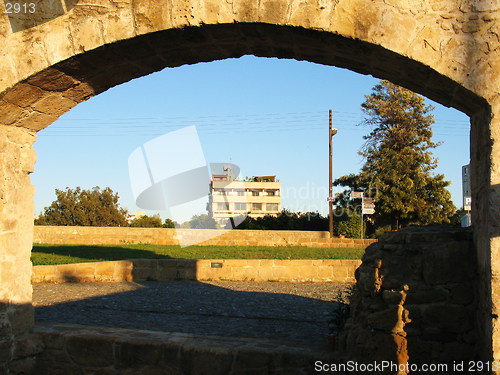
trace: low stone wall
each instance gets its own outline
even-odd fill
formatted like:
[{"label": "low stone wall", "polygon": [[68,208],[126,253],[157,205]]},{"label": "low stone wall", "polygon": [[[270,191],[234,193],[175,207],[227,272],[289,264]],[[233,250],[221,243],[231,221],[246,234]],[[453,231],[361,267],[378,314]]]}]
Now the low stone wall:
[{"label": "low stone wall", "polygon": [[37,326],[34,331],[38,338],[37,344],[44,350],[30,362],[26,360],[21,362],[23,366],[12,366],[11,375],[31,373],[39,375],[58,374],[104,374],[108,375],[137,374],[151,375],[156,374],[286,374],[308,374],[314,372],[314,362],[320,360],[326,363],[332,362],[332,353],[320,352],[320,353],[267,340],[222,337],[212,336],[208,337],[179,333],[171,333],[105,328],[96,328],[71,325],[54,324]]},{"label": "low stone wall", "polygon": [[135,281],[171,281],[175,280],[222,281],[269,281],[292,282],[326,282],[349,283],[355,282],[354,275],[356,268],[362,263],[358,260],[262,260],[256,259],[242,260],[236,259],[214,260],[191,260],[187,259],[155,260],[139,259],[135,260],[99,262],[57,265],[33,266],[32,283],[49,282],[112,282]]},{"label": "low stone wall", "polygon": [[477,351],[478,344],[476,312],[477,301],[475,289],[477,284],[476,257],[472,239],[472,233],[469,229],[453,228],[442,226],[410,227],[397,232],[387,233],[380,238],[379,242],[367,248],[361,265],[356,272],[357,286],[350,305],[351,315],[340,337],[340,348],[347,358],[365,362],[386,360],[402,364],[448,364],[449,368],[442,373],[455,373],[452,369],[453,362],[460,363],[479,359]]},{"label": "low stone wall", "polygon": [[363,239],[329,238],[329,233],[321,231],[270,231],[248,230],[234,230],[228,231],[220,230],[198,229],[146,228],[114,227],[81,227],[59,226],[34,226],[34,243],[57,244],[105,245],[136,244],[179,245],[178,237],[191,243],[195,243],[197,238],[207,238],[206,231],[211,232],[212,239],[198,243],[198,246],[220,245],[225,246],[284,246],[329,247],[365,247],[377,241],[372,239]]}]

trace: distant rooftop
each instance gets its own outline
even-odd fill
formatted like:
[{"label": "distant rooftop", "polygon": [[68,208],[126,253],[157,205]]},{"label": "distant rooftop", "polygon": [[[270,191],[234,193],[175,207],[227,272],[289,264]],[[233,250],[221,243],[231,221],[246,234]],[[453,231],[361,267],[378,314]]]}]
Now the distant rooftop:
[{"label": "distant rooftop", "polygon": [[253,179],[254,181],[259,182],[275,182],[276,178],[276,175],[269,175],[265,176],[255,176]]},{"label": "distant rooftop", "polygon": [[213,174],[212,176],[212,180],[225,181],[229,180],[228,179],[228,174]]},{"label": "distant rooftop", "polygon": [[[245,180],[245,181],[262,182],[276,182],[276,175],[267,175],[265,176],[255,176]],[[215,181],[228,181],[233,179],[227,174],[212,174],[212,180]]]}]

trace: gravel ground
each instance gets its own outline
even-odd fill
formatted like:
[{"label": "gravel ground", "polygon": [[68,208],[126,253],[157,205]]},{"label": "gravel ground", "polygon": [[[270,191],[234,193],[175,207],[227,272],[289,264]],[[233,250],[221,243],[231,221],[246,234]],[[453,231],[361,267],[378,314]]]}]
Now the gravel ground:
[{"label": "gravel ground", "polygon": [[240,282],[212,282],[177,281],[169,282],[33,284],[33,297],[37,322],[52,322],[185,333],[208,335],[270,339],[315,348],[326,347],[329,318],[338,305],[339,294],[345,294],[353,284],[314,283]]}]

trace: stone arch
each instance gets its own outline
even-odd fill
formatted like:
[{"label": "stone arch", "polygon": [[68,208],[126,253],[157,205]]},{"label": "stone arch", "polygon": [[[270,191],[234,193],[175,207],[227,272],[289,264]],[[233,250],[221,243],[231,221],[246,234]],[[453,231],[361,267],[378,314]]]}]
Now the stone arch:
[{"label": "stone arch", "polygon": [[[498,254],[500,247],[500,170],[498,166],[500,135],[498,128],[500,109],[499,9],[493,1],[438,0],[434,1],[356,0],[235,0],[228,2],[205,0],[131,1],[94,0],[86,2],[62,0],[57,9],[44,4],[33,14],[3,14],[0,24],[0,151],[2,158],[0,166],[0,303],[0,319],[9,331],[0,341],[12,344],[18,336],[31,328],[32,320],[29,254],[32,240],[33,189],[28,179],[36,157],[31,147],[37,133],[75,105],[116,85],[164,68],[249,54],[303,60],[336,66],[390,80],[424,95],[447,106],[452,106],[468,114],[472,120],[471,147],[475,234],[481,280],[481,316],[485,358],[499,357],[500,339],[496,340],[496,306],[491,302],[497,294]],[[5,11],[5,4],[0,4],[0,10]]]}]

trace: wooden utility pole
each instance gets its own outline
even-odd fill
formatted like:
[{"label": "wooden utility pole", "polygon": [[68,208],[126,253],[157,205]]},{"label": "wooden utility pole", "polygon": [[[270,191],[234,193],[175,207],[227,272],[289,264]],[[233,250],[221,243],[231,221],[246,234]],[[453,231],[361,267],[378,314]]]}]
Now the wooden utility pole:
[{"label": "wooden utility pole", "polygon": [[330,108],[329,113],[329,136],[328,134],[329,140],[329,195],[328,199],[329,211],[329,226],[330,238],[333,238],[334,229],[333,212],[333,155],[332,140],[333,136],[337,133],[337,129],[332,128],[332,111]]}]

